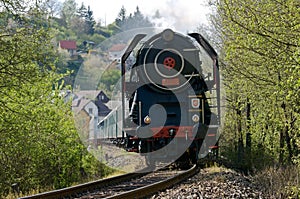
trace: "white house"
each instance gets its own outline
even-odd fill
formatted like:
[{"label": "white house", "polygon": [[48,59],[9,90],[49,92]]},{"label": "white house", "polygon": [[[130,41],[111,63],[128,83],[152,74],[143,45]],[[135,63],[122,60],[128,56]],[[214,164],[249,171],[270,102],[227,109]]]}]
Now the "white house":
[{"label": "white house", "polygon": [[84,97],[81,97],[74,100],[73,99],[72,105],[72,109],[75,114],[75,119],[79,126],[81,131],[81,136],[85,139],[87,139],[83,141],[88,141],[97,139],[98,129],[97,130],[98,118],[98,108],[95,103],[91,100]]},{"label": "white house", "polygon": [[[110,100],[103,91],[99,90],[83,90],[72,93],[72,109],[74,113],[76,123],[79,129],[81,134],[81,138],[91,144],[92,141],[96,142],[96,139],[99,138],[99,130],[97,125],[101,119],[111,112],[111,109],[106,105]],[[70,92],[67,92],[68,95],[65,95],[66,99]],[[70,97],[67,98],[70,99]]]}]

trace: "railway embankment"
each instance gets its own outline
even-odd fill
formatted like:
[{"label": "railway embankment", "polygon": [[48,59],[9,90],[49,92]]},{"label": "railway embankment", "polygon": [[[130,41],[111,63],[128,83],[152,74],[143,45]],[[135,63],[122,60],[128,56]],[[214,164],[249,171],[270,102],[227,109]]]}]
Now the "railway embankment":
[{"label": "railway embankment", "polygon": [[263,188],[259,185],[256,177],[246,176],[240,173],[233,170],[221,167],[211,167],[209,168],[201,169],[198,174],[181,183],[163,191],[155,194],[148,198],[155,199],[180,198],[192,199],[197,198],[203,199],[210,198],[271,198],[275,198],[264,192]]}]

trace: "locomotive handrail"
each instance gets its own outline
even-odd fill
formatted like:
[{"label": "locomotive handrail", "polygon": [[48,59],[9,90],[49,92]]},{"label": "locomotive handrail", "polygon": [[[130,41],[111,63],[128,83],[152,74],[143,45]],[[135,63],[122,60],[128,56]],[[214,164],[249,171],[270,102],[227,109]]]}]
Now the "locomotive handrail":
[{"label": "locomotive handrail", "polygon": [[221,107],[220,102],[220,78],[218,60],[218,55],[216,51],[214,49],[204,37],[198,33],[190,33],[188,35],[194,38],[206,51],[209,55],[214,61],[214,69],[213,67],[214,73],[214,82],[216,86],[217,98],[218,114],[220,117],[221,112],[220,107]]}]

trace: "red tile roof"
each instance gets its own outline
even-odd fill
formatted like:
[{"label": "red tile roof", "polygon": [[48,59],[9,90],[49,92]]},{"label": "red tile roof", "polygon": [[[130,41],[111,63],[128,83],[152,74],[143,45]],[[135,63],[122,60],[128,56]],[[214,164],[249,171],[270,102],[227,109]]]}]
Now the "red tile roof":
[{"label": "red tile roof", "polygon": [[59,42],[60,48],[64,49],[68,49],[70,50],[74,49],[75,51],[76,47],[77,49],[76,42],[72,40],[62,40]]},{"label": "red tile roof", "polygon": [[109,50],[109,52],[115,52],[122,51],[126,46],[126,44],[116,44],[112,46]]}]

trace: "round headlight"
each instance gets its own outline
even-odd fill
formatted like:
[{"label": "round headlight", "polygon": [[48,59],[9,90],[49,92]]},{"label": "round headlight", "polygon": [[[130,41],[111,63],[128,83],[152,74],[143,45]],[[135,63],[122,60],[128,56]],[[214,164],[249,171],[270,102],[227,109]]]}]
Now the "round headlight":
[{"label": "round headlight", "polygon": [[195,122],[199,122],[199,116],[196,114],[195,113],[192,117],[192,121]]},{"label": "round headlight", "polygon": [[151,118],[148,116],[147,115],[144,119],[144,123],[146,124],[150,124],[151,122]]}]

